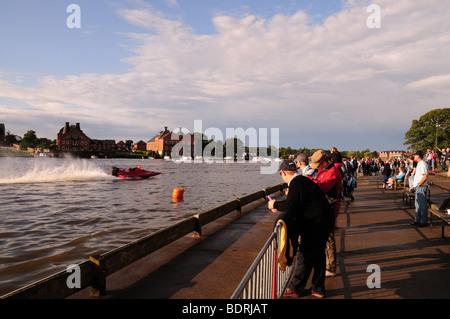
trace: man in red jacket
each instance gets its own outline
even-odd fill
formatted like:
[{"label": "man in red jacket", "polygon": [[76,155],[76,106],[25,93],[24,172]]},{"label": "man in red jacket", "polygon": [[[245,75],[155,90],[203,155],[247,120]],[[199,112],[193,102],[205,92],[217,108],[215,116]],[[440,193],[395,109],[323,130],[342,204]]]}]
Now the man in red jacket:
[{"label": "man in red jacket", "polygon": [[[337,219],[340,209],[340,192],[342,185],[342,177],[340,171],[335,166],[333,162],[330,162],[329,158],[323,150],[317,150],[311,158],[310,167],[318,170],[317,176],[313,179],[311,178],[326,195],[333,209],[335,219]],[[330,234],[326,247],[326,276],[334,276],[336,273],[336,247],[334,234],[335,226]]]}]

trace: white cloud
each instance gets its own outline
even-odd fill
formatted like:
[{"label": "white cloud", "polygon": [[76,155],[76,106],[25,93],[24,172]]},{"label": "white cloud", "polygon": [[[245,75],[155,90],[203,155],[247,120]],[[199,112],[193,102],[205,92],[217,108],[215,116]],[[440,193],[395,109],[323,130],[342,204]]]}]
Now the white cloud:
[{"label": "white cloud", "polygon": [[[445,106],[450,96],[450,63],[447,56],[450,51],[450,6],[442,1],[414,1],[380,0],[382,27],[378,29],[369,29],[366,24],[366,2],[348,1],[341,11],[329,17],[322,24],[312,23],[311,17],[300,11],[293,15],[276,15],[268,20],[252,15],[239,18],[223,15],[212,17],[217,33],[210,35],[196,34],[193,29],[140,1],[138,9],[120,9],[118,14],[131,24],[142,28],[143,33],[124,33],[134,44],[130,49],[132,55],[124,61],[132,66],[126,74],[86,74],[61,78],[49,76],[42,78],[39,85],[26,87],[0,81],[0,96],[28,102],[36,112],[48,113],[57,118],[65,116],[88,122],[101,119],[118,126],[124,123],[144,132],[153,132],[166,125],[170,127],[193,125],[193,119],[202,119],[211,126],[250,127],[279,127],[282,138],[281,145],[320,147],[342,146],[339,148],[361,148],[361,142],[356,142],[357,132],[369,145],[370,135],[388,139],[382,132],[395,132],[397,141],[391,142],[392,138],[384,142],[401,145],[412,120],[432,109]],[[78,108],[82,108],[85,115],[80,116]],[[317,130],[321,132],[320,137],[313,133]],[[171,5],[179,5],[174,1],[169,1]]]}]

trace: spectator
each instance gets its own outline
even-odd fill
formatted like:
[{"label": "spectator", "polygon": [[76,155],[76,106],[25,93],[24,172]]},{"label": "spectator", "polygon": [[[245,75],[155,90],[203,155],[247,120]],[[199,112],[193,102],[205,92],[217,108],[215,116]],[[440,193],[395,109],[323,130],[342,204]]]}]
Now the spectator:
[{"label": "spectator", "polygon": [[[444,156],[443,160],[442,160],[445,165],[445,166],[450,173],[450,147],[447,147],[447,150],[443,149],[441,150],[437,149],[442,152],[442,156]],[[443,164],[442,166],[444,166]]]},{"label": "spectator", "polygon": [[450,170],[450,148],[444,149],[445,148],[441,149],[437,148],[441,153],[443,158],[442,159],[442,167],[444,171],[445,169]]},{"label": "spectator", "polygon": [[[318,150],[312,155],[310,166],[318,170],[317,176],[314,180],[327,197],[328,200],[334,213],[335,225],[340,209],[340,193],[342,185],[342,177],[340,172],[329,159],[322,150]],[[336,275],[336,246],[334,234],[335,227],[333,227],[326,245],[326,276],[332,276]]]},{"label": "spectator", "polygon": [[340,170],[342,166],[342,157],[340,153],[336,147],[332,147],[331,152],[331,160],[334,164],[336,168]]},{"label": "spectator", "polygon": [[389,178],[388,183],[388,187],[389,189],[393,189],[395,181],[396,183],[400,183],[404,182],[405,176],[406,175],[405,168],[402,166],[400,166],[399,169],[399,173],[395,176],[391,178]]},{"label": "spectator", "polygon": [[410,162],[409,166],[409,170],[408,185],[409,185],[411,189],[414,181],[414,177],[417,165],[417,163],[414,158],[414,155],[411,155],[409,158]]},{"label": "spectator", "polygon": [[302,153],[297,153],[295,161],[300,171],[300,174],[303,175],[311,175],[315,174],[315,170],[310,167],[308,157],[306,154]]},{"label": "spectator", "polygon": [[[323,298],[325,295],[325,247],[330,233],[334,226],[334,218],[330,206],[326,197],[319,187],[309,178],[301,175],[293,177],[297,171],[295,162],[285,161],[280,164],[280,174],[284,182],[288,184],[289,190],[286,200],[282,201],[272,200],[268,201],[268,207],[273,211],[285,211],[287,216],[294,220],[295,230],[301,238],[297,254],[297,263],[294,275],[289,284],[285,292],[285,296],[297,297],[311,293],[314,297]],[[307,283],[313,269],[314,273],[312,277],[312,290],[305,289]]]},{"label": "spectator", "polygon": [[424,158],[424,160],[426,163],[428,167],[428,170],[431,170],[431,157],[432,157],[431,153],[431,149],[427,149],[427,152]]},{"label": "spectator", "polygon": [[415,220],[410,224],[422,227],[427,226],[428,218],[428,203],[426,198],[426,194],[428,186],[427,180],[428,178],[428,168],[423,158],[423,152],[417,151],[414,155],[417,165],[412,186],[412,188],[415,192]]},{"label": "spectator", "polygon": [[385,163],[382,174],[383,178],[383,188],[386,188],[387,185],[386,185],[388,181],[390,176],[391,176],[391,160],[390,160]]},{"label": "spectator", "polygon": [[437,161],[436,154],[434,150],[431,150],[431,170],[430,174],[435,174],[435,170]]},{"label": "spectator", "polygon": [[354,172],[353,177],[354,178],[356,179],[359,171],[359,164],[356,158],[353,157],[355,156],[350,156],[350,161],[352,164]]}]

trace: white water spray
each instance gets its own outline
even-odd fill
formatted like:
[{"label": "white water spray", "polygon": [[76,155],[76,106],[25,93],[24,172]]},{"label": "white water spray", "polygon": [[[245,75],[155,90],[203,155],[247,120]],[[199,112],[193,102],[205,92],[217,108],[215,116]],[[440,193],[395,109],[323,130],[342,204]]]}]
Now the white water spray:
[{"label": "white water spray", "polygon": [[62,182],[69,181],[105,180],[113,178],[94,163],[86,160],[72,159],[62,159],[42,160],[38,160],[34,161],[34,166],[30,167],[20,167],[19,163],[6,162],[3,168],[5,169],[0,177],[0,184],[13,184],[36,183]]}]

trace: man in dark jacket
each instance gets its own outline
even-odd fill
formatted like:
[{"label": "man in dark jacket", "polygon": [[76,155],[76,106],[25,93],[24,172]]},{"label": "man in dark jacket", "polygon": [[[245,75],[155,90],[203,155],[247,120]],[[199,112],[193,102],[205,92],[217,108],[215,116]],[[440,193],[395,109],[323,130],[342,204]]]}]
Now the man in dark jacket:
[{"label": "man in dark jacket", "polygon": [[296,297],[309,293],[309,290],[305,290],[306,284],[313,269],[312,285],[311,294],[322,299],[325,295],[325,274],[326,266],[325,249],[327,240],[331,231],[334,226],[334,214],[326,197],[318,185],[308,178],[297,174],[297,169],[295,163],[291,161],[283,161],[280,167],[280,174],[284,182],[288,183],[289,191],[285,201],[279,201],[273,200],[269,201],[268,206],[272,211],[285,211],[287,215],[291,217],[296,231],[301,238],[297,256],[297,264],[294,276],[289,285],[284,295]]}]

